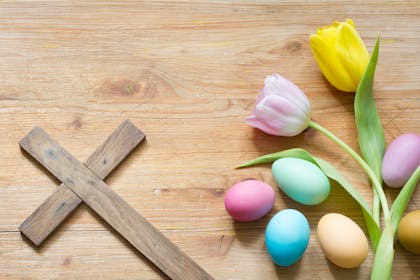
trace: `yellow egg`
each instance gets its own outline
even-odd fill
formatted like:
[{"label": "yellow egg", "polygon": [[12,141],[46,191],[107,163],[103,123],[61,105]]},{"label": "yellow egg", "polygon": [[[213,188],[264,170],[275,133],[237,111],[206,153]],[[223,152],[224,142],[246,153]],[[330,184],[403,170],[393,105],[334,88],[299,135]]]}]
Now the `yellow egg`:
[{"label": "yellow egg", "polygon": [[355,268],[361,265],[368,255],[368,242],[365,235],[358,225],[349,218],[343,215],[334,213],[330,213],[323,216],[320,220],[317,227],[317,234],[322,249],[327,258],[333,263],[342,268]]},{"label": "yellow egg", "polygon": [[415,254],[420,254],[420,210],[416,210],[409,213],[401,219],[398,230],[398,238],[401,245],[407,250]]}]

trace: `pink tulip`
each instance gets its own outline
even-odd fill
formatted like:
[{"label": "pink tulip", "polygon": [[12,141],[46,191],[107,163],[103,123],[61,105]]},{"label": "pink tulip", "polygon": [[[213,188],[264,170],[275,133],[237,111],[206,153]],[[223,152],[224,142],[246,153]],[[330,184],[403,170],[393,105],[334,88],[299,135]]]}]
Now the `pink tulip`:
[{"label": "pink tulip", "polygon": [[269,134],[279,136],[295,136],[302,132],[309,124],[311,116],[311,111],[310,104],[305,94],[294,84],[278,74],[266,76],[264,88],[260,92],[256,99],[256,105],[253,111],[253,115],[246,118],[246,122],[250,125],[259,129]]}]

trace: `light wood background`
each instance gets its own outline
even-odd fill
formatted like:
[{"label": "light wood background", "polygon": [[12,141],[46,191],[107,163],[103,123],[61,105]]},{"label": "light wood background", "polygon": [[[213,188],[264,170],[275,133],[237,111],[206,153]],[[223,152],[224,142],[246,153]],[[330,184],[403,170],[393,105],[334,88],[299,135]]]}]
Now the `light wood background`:
[{"label": "light wood background", "polygon": [[[314,120],[328,128],[354,148],[357,144],[352,105],[354,96],[334,90],[323,78],[311,54],[308,37],[317,27],[351,17],[370,50],[378,33],[382,33],[382,41],[375,85],[375,97],[388,142],[403,132],[420,133],[420,4],[417,0],[397,1],[211,1],[165,1],[99,1],[0,1],[0,279],[163,279],[162,274],[89,209],[82,205],[38,250],[19,234],[18,225],[61,183],[19,150],[18,142],[33,126],[40,125],[80,160],[85,160],[124,119],[128,118],[147,135],[147,139],[106,181],[114,190],[217,279],[367,279],[372,263],[372,253],[359,269],[341,270],[326,260],[316,239],[316,223],[327,212],[340,212],[352,218],[365,229],[360,210],[346,193],[335,186],[326,202],[314,208],[297,205],[277,190],[268,165],[236,171],[233,166],[261,155],[293,147],[302,147],[333,163],[370,202],[371,195],[367,178],[355,163],[329,140],[312,130],[293,138],[284,138],[269,136],[246,125],[243,119],[252,111],[253,101],[267,74],[277,72],[291,79],[307,93],[312,105]],[[311,225],[311,243],[301,261],[288,268],[277,267],[271,262],[264,245],[264,230],[269,218],[278,211],[289,207],[299,209],[307,216]],[[251,177],[264,180],[276,189],[276,208],[264,219],[251,223],[234,223],[223,208],[224,193],[234,182]],[[420,279],[420,257],[407,253],[397,242],[393,279]],[[420,191],[416,191],[409,208],[420,209]],[[387,195],[391,201],[397,192],[387,188]]]}]

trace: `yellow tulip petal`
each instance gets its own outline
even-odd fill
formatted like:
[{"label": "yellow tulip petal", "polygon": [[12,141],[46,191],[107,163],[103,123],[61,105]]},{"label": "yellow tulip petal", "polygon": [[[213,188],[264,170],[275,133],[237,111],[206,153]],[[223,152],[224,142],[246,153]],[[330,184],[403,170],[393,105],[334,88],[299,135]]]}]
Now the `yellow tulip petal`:
[{"label": "yellow tulip petal", "polygon": [[328,80],[333,76],[331,72],[332,68],[339,63],[336,58],[335,49],[334,47],[330,47],[327,41],[317,35],[311,35],[310,40],[311,47],[314,54],[316,60],[325,76],[326,76]]},{"label": "yellow tulip petal", "polygon": [[[322,72],[327,80],[336,88],[343,91],[350,92],[355,92],[355,87],[353,81],[339,60],[338,60],[335,48],[335,40],[331,35],[330,30],[323,29],[326,32],[319,33],[316,35],[311,35],[310,40],[312,50],[315,58]],[[319,34],[325,35],[327,36],[321,38]],[[330,44],[334,41],[333,45]]]},{"label": "yellow tulip petal", "polygon": [[326,26],[328,27],[320,28],[317,31],[316,37],[317,36],[321,39],[328,49],[329,48],[333,49],[335,48],[336,34],[336,28],[332,26]]},{"label": "yellow tulip petal", "polygon": [[354,29],[355,27],[354,22],[350,19],[346,19],[346,22],[352,26]]},{"label": "yellow tulip petal", "polygon": [[337,33],[336,46],[337,56],[343,66],[344,66],[351,77],[356,88],[363,74],[369,60],[369,55],[367,50],[362,40],[354,27],[353,23],[346,22],[341,24],[337,29]]}]

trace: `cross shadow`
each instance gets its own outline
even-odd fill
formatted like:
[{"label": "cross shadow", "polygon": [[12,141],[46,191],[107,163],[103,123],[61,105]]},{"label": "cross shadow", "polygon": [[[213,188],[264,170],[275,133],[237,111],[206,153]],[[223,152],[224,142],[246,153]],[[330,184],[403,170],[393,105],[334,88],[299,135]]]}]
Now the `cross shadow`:
[{"label": "cross shadow", "polygon": [[161,276],[161,279],[171,279],[163,273],[158,267],[147,258],[122,236],[111,226],[90,208],[86,207],[88,212],[93,216],[95,217],[95,219],[99,221],[103,228],[113,235],[128,248],[140,259],[151,268],[152,268],[154,272],[155,272]]}]

